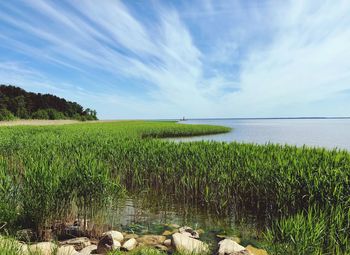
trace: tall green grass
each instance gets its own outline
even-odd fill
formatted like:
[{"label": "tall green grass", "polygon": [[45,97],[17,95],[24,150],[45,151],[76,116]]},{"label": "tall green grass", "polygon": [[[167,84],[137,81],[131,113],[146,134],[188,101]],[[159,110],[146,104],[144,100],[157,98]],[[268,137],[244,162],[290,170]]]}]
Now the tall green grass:
[{"label": "tall green grass", "polygon": [[174,123],[132,121],[126,122],[81,124],[65,126],[37,127],[16,127],[0,129],[0,222],[7,222],[7,229],[32,226],[38,229],[48,227],[53,221],[69,215],[73,204],[79,206],[81,215],[88,217],[92,214],[89,209],[99,203],[103,205],[123,192],[124,188],[130,192],[143,191],[148,190],[170,196],[175,200],[184,204],[202,206],[221,215],[230,214],[235,210],[246,211],[264,219],[268,229],[266,237],[271,244],[270,253],[280,254],[283,249],[291,254],[346,254],[350,252],[349,240],[350,154],[344,151],[302,147],[271,145],[259,145],[235,143],[203,142],[178,143],[153,138],[195,135],[223,132],[228,132],[227,128],[212,126],[181,125]]}]

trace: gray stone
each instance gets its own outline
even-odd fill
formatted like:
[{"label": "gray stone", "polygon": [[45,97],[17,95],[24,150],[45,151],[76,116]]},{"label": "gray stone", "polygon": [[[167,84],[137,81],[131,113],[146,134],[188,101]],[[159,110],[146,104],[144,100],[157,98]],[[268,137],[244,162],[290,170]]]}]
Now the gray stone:
[{"label": "gray stone", "polygon": [[179,233],[185,234],[189,236],[190,237],[197,239],[199,239],[199,233],[191,228],[192,227],[185,226],[183,228],[182,226],[179,230]]},{"label": "gray stone", "polygon": [[180,233],[176,233],[172,235],[173,240],[173,244],[178,252],[181,252],[193,254],[205,254],[209,253],[209,249],[208,245],[201,241],[190,237],[188,235]]},{"label": "gray stone", "polygon": [[111,230],[113,231],[108,231],[102,234],[102,236],[106,235],[110,235],[113,239],[114,240],[120,242],[121,242],[125,239],[124,238],[122,233],[118,231],[115,231]]},{"label": "gray stone", "polygon": [[236,242],[230,239],[225,239],[219,242],[219,249],[217,255],[249,255],[250,253],[244,247],[240,245]]},{"label": "gray stone", "polygon": [[136,248],[137,244],[137,240],[134,238],[132,238],[128,240],[122,245],[122,249],[129,251],[134,250],[132,249]]}]

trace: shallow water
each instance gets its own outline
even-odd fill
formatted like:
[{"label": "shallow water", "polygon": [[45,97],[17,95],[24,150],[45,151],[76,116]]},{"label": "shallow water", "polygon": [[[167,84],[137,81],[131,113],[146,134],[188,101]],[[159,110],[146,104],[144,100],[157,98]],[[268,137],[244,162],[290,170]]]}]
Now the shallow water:
[{"label": "shallow water", "polygon": [[239,236],[241,240],[242,245],[247,245],[251,244],[255,246],[259,245],[259,237],[261,232],[257,226],[256,219],[248,214],[245,214],[244,217],[237,216],[236,212],[232,211],[230,215],[219,215],[199,207],[184,205],[180,203],[175,204],[171,202],[171,198],[161,198],[154,195],[148,195],[144,194],[139,196],[132,196],[118,202],[116,208],[109,210],[104,221],[109,228],[118,229],[131,233],[135,233],[139,235],[148,234],[157,234],[161,235],[164,231],[169,229],[167,225],[176,224],[180,226],[189,226],[195,229],[203,229],[205,234],[201,234],[201,239],[215,248],[218,241],[217,235]]},{"label": "shallow water", "polygon": [[196,137],[178,138],[170,139],[178,141],[192,141],[209,140],[230,142],[233,141],[263,144],[269,143],[286,144],[301,146],[305,145],[315,147],[324,147],[330,149],[336,148],[350,150],[350,119],[206,119],[198,120],[190,120],[182,121],[179,123],[188,124],[199,124],[220,125],[234,128],[231,132],[224,134],[200,136]]}]

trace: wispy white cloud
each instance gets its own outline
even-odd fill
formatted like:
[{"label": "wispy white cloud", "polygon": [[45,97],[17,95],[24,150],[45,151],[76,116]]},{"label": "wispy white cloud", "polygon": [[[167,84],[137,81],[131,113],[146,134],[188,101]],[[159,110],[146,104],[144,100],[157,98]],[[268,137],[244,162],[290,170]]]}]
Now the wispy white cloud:
[{"label": "wispy white cloud", "polygon": [[[173,117],[185,116],[194,117],[276,116],[285,115],[322,115],[322,104],[329,106],[325,101],[332,100],[343,91],[350,88],[350,52],[347,45],[350,40],[350,4],[346,1],[327,2],[312,1],[260,1],[256,2],[236,1],[203,1],[170,6],[159,3],[147,7],[147,16],[133,8],[133,3],[107,0],[98,3],[88,0],[63,2],[28,0],[23,3],[25,8],[18,9],[15,4],[7,3],[6,10],[0,11],[0,24],[12,26],[0,34],[4,48],[23,54],[32,62],[11,65],[5,55],[2,59],[6,62],[0,63],[0,82],[23,84],[51,84],[51,89],[64,96],[73,90],[75,98],[98,109],[102,118]],[[41,65],[31,65],[34,60],[61,68],[59,74],[47,70]],[[61,69],[80,75],[84,78],[71,80]],[[349,114],[346,109],[341,113],[336,106],[333,115]],[[133,84],[142,84],[137,92]],[[344,108],[349,109],[350,103],[344,103]],[[20,78],[14,76],[17,71]],[[88,81],[88,85],[79,84]]]},{"label": "wispy white cloud", "polygon": [[[325,100],[350,86],[350,53],[347,43],[350,39],[350,6],[348,2],[342,0],[337,4],[329,2],[322,4],[316,1],[292,1],[289,6],[284,6],[281,14],[276,21],[279,25],[272,43],[268,45],[261,51],[251,51],[248,58],[243,64],[240,79],[241,93],[226,96],[227,102],[232,101],[236,109],[247,106],[245,115],[253,115],[257,113],[261,115],[304,115],[305,113],[315,115],[322,115],[324,110],[320,102],[316,108],[295,111],[292,109],[302,103],[306,107],[315,107],[313,102]],[[334,112],[333,115],[350,114],[345,108],[341,113]],[[240,112],[235,110],[236,115]]]}]

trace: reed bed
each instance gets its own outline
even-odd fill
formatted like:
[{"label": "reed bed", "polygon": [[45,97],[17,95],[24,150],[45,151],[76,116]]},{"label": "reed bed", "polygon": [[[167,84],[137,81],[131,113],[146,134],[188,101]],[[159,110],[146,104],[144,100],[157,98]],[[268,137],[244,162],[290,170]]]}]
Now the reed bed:
[{"label": "reed bed", "polygon": [[73,205],[79,208],[79,213],[87,217],[91,216],[90,208],[108,204],[116,197],[121,196],[125,190],[132,192],[151,190],[171,197],[181,203],[202,206],[221,215],[229,214],[234,210],[248,211],[263,219],[266,225],[265,237],[268,242],[267,248],[271,254],[350,254],[350,218],[350,154],[345,151],[291,146],[242,144],[243,143],[197,142],[179,143],[154,138],[184,136],[228,132],[227,128],[214,126],[184,125],[168,122],[128,121],[130,122],[97,123],[61,126],[31,127],[0,127],[0,221],[5,223],[8,230],[27,227],[35,227],[38,231],[49,226],[55,220],[66,217],[71,214]]}]

